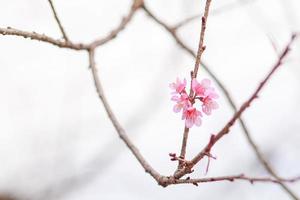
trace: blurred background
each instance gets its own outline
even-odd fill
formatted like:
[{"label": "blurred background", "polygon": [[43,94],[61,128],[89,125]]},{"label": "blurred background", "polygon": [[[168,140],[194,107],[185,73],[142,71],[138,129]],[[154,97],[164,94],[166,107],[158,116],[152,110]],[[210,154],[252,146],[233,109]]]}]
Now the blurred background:
[{"label": "blurred background", "polygon": [[[22,200],[65,200],[128,199],[132,200],[147,199],[234,199],[290,199],[278,185],[269,183],[225,182],[202,184],[198,187],[190,185],[179,185],[161,188],[144,170],[118,137],[97,96],[88,64],[87,53],[64,49],[48,44],[18,37],[0,35],[0,193]],[[122,33],[115,39],[97,50],[96,61],[106,94],[114,111],[131,138],[155,169],[166,175],[173,173],[177,163],[169,161],[168,152],[179,152],[184,124],[179,114],[173,114],[168,85],[178,77],[188,77],[195,60],[177,45],[172,36],[140,10]],[[240,105],[247,99],[276,61],[278,53],[273,49],[274,44],[279,52],[288,41],[292,32],[300,31],[300,2],[296,0],[213,0],[205,40],[207,47],[202,58],[230,91],[235,102]],[[299,66],[300,40],[298,39],[294,44],[291,52],[283,65],[272,78],[259,97],[243,116],[255,141],[278,174],[284,177],[298,176],[300,171],[300,105],[300,70]],[[76,42],[88,42],[105,35],[119,24],[121,17],[127,13],[131,4],[129,0],[92,1],[78,0],[56,1],[54,3],[61,21],[70,39]],[[239,124],[235,124],[229,135],[223,138],[214,148],[212,152],[218,159],[211,162],[209,172],[205,175],[207,160],[203,160],[195,169],[192,177],[201,177],[244,173],[251,176],[268,176],[245,138]],[[47,0],[0,0],[0,27],[11,27],[46,34],[55,38],[62,38]],[[168,24],[173,25],[186,18],[203,12],[205,0],[150,0],[145,2],[153,13]],[[233,113],[220,89],[221,97],[218,101],[220,108],[210,117],[204,117],[202,126],[191,130],[187,157],[190,158],[206,144],[211,134],[221,129]],[[201,21],[198,19],[178,29],[178,36],[195,52],[197,47]],[[294,192],[300,195],[300,183],[288,184]],[[210,77],[200,66],[199,78]]]}]

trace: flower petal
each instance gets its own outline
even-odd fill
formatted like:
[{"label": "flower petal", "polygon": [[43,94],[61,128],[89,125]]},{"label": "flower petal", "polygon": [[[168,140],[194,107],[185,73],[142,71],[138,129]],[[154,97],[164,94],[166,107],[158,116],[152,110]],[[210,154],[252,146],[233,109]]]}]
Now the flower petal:
[{"label": "flower petal", "polygon": [[197,117],[195,120],[195,125],[197,126],[201,126],[202,122],[200,117]]},{"label": "flower petal", "polygon": [[209,79],[206,78],[201,81],[201,85],[206,88],[210,86],[211,82]]},{"label": "flower petal", "polygon": [[186,119],[185,124],[187,128],[191,128],[193,126],[193,122],[192,119]]},{"label": "flower petal", "polygon": [[196,92],[197,88],[199,85],[198,81],[194,78],[193,77],[192,84],[192,89],[195,93]]},{"label": "flower petal", "polygon": [[217,102],[216,101],[212,101],[210,107],[213,109],[217,109],[219,107]]},{"label": "flower petal", "polygon": [[182,107],[180,104],[176,104],[175,106],[174,104],[173,111],[176,113],[181,112],[179,111],[183,108]]},{"label": "flower petal", "polygon": [[202,110],[205,114],[210,115],[211,113],[211,108],[209,106],[203,105],[202,108]]}]

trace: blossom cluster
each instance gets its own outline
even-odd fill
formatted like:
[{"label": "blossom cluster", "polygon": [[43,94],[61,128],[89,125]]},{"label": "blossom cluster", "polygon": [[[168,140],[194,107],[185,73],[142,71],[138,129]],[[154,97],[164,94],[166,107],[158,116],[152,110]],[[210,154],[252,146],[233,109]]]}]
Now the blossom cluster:
[{"label": "blossom cluster", "polygon": [[[203,79],[200,83],[194,78],[191,85],[192,89],[191,94],[187,94],[186,87],[187,82],[185,78],[181,81],[178,77],[175,82],[169,85],[172,90],[172,96],[171,100],[176,102],[172,110],[176,113],[182,111],[182,120],[185,120],[185,126],[190,129],[193,125],[200,126],[202,122],[201,117],[203,117],[202,112],[207,115],[210,115],[213,109],[217,109],[218,105],[215,100],[218,96],[214,89],[211,85],[211,81],[208,79]],[[198,99],[201,104],[201,111],[196,108],[195,104]]]}]

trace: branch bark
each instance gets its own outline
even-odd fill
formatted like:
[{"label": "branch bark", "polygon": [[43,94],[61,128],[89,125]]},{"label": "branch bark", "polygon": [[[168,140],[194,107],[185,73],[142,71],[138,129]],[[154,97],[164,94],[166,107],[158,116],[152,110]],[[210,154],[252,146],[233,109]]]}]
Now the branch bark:
[{"label": "branch bark", "polygon": [[48,0],[49,3],[55,19],[63,36],[63,39],[64,37],[65,41],[69,41],[69,40],[65,31],[60,21],[60,19],[59,19],[54,6],[52,0]]}]

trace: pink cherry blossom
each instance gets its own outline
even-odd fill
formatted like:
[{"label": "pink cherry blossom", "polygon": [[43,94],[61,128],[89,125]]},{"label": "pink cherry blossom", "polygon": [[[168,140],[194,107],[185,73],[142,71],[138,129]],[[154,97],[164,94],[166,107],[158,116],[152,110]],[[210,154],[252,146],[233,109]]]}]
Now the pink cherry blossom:
[{"label": "pink cherry blossom", "polygon": [[181,112],[179,111],[184,110],[188,107],[191,106],[191,102],[189,100],[189,96],[185,93],[183,93],[179,96],[175,96],[177,95],[172,96],[171,100],[176,102],[176,103],[173,108],[173,111],[176,113]]},{"label": "pink cherry blossom", "polygon": [[[176,102],[173,108],[173,112],[177,113],[182,111],[182,119],[185,120],[185,125],[188,129],[195,125],[200,126],[202,122],[201,119],[203,111],[206,115],[210,115],[213,110],[218,108],[218,104],[215,100],[218,96],[214,89],[211,85],[211,81],[208,79],[203,79],[200,83],[195,79],[192,80],[191,88],[193,92],[194,96],[189,96],[186,90],[186,85],[187,83],[185,78],[181,81],[178,77],[175,82],[170,84],[170,87],[173,91],[171,100]],[[198,106],[196,100],[200,101],[202,109],[202,112],[201,112],[195,108]]]},{"label": "pink cherry blossom", "polygon": [[211,85],[211,81],[208,79],[203,79],[200,84],[196,79],[193,79],[192,82],[192,88],[196,95],[200,97],[204,97],[209,96],[212,98],[217,98],[218,96],[215,91],[213,87],[209,86]]},{"label": "pink cherry blossom", "polygon": [[189,107],[183,111],[182,119],[185,119],[185,125],[187,128],[191,128],[193,125],[200,126],[201,124],[201,119],[202,115],[200,111],[199,111],[195,108],[191,106]]},{"label": "pink cherry blossom", "polygon": [[218,107],[218,106],[217,102],[213,100],[214,99],[209,96],[206,97],[201,100],[203,102],[202,106],[202,110],[205,114],[210,115],[212,110],[215,109],[219,108]]},{"label": "pink cherry blossom", "polygon": [[174,90],[176,90],[172,93],[174,94],[177,93],[179,94],[183,92],[184,90],[185,92],[186,83],[186,79],[182,79],[184,80],[182,81],[178,78],[177,77],[176,82],[170,84],[169,87]]}]

